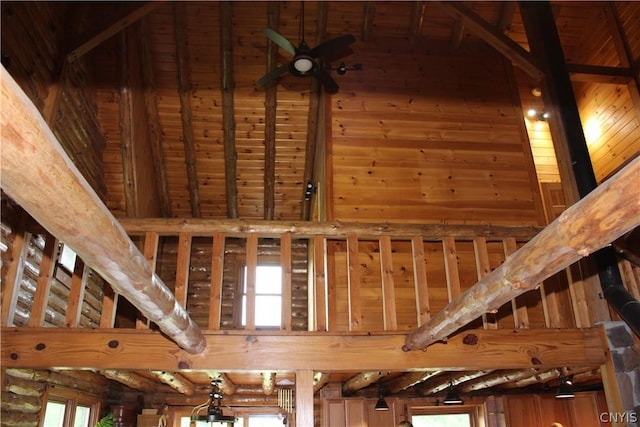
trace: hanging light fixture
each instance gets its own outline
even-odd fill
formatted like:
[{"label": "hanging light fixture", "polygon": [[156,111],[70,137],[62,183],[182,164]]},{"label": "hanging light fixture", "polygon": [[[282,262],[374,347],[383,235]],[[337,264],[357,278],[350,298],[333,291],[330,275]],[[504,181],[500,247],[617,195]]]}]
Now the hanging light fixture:
[{"label": "hanging light fixture", "polygon": [[384,399],[382,387],[381,385],[379,388],[378,400],[377,401],[374,409],[377,411],[386,411],[390,409],[385,399]]},{"label": "hanging light fixture", "polygon": [[570,398],[574,398],[575,395],[571,378],[567,378],[561,373],[559,377],[560,383],[557,390],[556,394],[556,398],[559,399]]},{"label": "hanging light fixture", "polygon": [[446,396],[443,401],[444,406],[445,405],[462,405],[465,403],[464,402],[461,398],[458,393],[454,388],[453,386],[453,382],[450,382],[449,391],[448,391]]},{"label": "hanging light fixture", "polygon": [[[226,422],[228,426],[232,426],[237,419],[233,416],[224,416],[222,408],[222,401],[223,395],[220,389],[220,379],[213,379],[211,382],[211,389],[208,401],[193,408],[190,419],[192,421],[219,422]],[[200,412],[206,408],[207,410],[206,415],[200,415]]]}]

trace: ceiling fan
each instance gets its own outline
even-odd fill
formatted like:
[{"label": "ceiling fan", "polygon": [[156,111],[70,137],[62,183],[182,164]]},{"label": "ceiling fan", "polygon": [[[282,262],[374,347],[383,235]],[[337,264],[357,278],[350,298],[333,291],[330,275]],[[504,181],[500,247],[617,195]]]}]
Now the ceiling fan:
[{"label": "ceiling fan", "polygon": [[338,85],[324,67],[324,62],[329,58],[336,60],[353,52],[348,46],[355,41],[355,37],[350,34],[328,40],[313,48],[308,47],[304,39],[304,2],[302,2],[302,9],[300,25],[300,41],[297,47],[286,38],[270,28],[266,28],[262,31],[268,38],[293,56],[291,61],[272,70],[257,81],[258,85],[262,86],[278,78],[286,72],[298,77],[315,77],[328,93],[337,93]]}]

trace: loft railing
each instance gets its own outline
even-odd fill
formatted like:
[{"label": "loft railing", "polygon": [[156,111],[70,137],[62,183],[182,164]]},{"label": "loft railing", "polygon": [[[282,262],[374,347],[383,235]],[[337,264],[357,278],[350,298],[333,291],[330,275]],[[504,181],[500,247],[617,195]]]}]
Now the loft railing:
[{"label": "loft railing", "polygon": [[[154,270],[201,328],[207,330],[232,329],[254,330],[261,328],[256,323],[256,268],[265,259],[282,267],[281,331],[408,331],[424,323],[451,300],[483,277],[541,230],[535,227],[499,227],[471,225],[442,225],[335,223],[300,223],[268,221],[146,219],[121,221],[124,228],[138,246]],[[121,300],[106,285],[101,286],[95,274],[86,270],[80,259],[73,269],[60,268],[58,240],[45,234],[14,240],[5,248],[17,254],[8,269],[16,288],[14,297],[22,308],[18,319],[3,316],[3,325],[87,327],[153,327],[138,313],[127,319]],[[540,285],[539,289],[525,294],[493,313],[487,313],[469,327],[490,328],[587,327],[589,295],[576,268],[569,268]],[[243,296],[245,300],[245,320],[241,321]],[[246,274],[246,293],[241,287]],[[27,247],[18,248],[22,240]]]}]

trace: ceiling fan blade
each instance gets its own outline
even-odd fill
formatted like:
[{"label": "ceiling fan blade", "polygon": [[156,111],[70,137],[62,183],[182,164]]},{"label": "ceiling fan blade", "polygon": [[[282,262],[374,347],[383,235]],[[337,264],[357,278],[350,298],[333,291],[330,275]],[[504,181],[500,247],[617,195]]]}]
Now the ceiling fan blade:
[{"label": "ceiling fan blade", "polygon": [[342,49],[355,42],[355,37],[350,34],[331,39],[326,41],[317,46],[310,51],[309,55],[312,57],[322,57],[330,54],[334,51]]},{"label": "ceiling fan blade", "polygon": [[272,70],[263,76],[263,77],[256,81],[257,85],[263,86],[279,77],[287,71],[289,67],[289,63],[285,64]]},{"label": "ceiling fan blade", "polygon": [[325,70],[321,68],[317,72],[314,76],[323,86],[326,92],[332,94],[337,93],[339,88],[335,81]]},{"label": "ceiling fan blade", "polygon": [[263,32],[268,38],[286,51],[292,55],[296,55],[296,49],[294,45],[287,39],[278,33],[273,30],[269,28],[264,28]]}]

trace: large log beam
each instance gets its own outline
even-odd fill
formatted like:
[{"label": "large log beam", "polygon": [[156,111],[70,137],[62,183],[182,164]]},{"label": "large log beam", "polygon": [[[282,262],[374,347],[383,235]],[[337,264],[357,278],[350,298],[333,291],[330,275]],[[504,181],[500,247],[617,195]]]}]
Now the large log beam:
[{"label": "large log beam", "polygon": [[128,329],[44,328],[1,328],[0,333],[0,363],[7,368],[60,366],[70,368],[130,369],[177,370],[188,369],[205,371],[215,369],[222,371],[247,370],[261,371],[272,370],[275,359],[281,371],[293,371],[309,368],[319,371],[395,371],[441,369],[447,370],[520,369],[531,368],[550,369],[560,366],[599,366],[606,360],[599,328],[575,330],[477,330],[463,333],[450,339],[448,344],[435,343],[429,352],[401,352],[405,337],[404,333],[386,333],[381,335],[301,332],[296,333],[251,331],[235,332],[228,331],[206,332],[207,349],[199,354],[190,354],[155,331]]},{"label": "large log beam", "polygon": [[110,283],[113,288],[132,303],[149,319],[157,324],[162,331],[189,352],[198,353],[204,350],[205,342],[200,330],[163,282],[151,269],[147,261],[116,220],[72,163],[36,108],[3,67],[0,73],[2,104],[0,115],[0,131],[2,135],[1,154],[1,188],[52,234],[71,247],[88,265]]},{"label": "large log beam", "polygon": [[507,258],[502,264],[449,304],[428,322],[408,334],[403,350],[407,351],[423,349],[436,342],[444,340],[461,327],[473,321],[485,313],[493,311],[520,295],[538,286],[542,281],[593,252],[607,245],[640,224],[640,185],[640,158],[636,158],[618,173],[568,209],[556,220],[516,252]]}]

